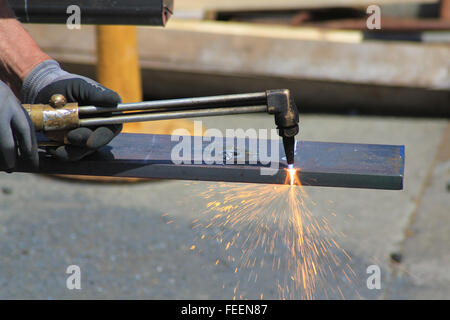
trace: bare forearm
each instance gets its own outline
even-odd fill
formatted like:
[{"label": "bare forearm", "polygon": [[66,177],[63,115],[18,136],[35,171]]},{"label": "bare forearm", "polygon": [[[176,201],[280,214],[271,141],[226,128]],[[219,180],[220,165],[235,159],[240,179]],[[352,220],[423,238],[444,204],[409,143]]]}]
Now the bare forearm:
[{"label": "bare forearm", "polygon": [[22,82],[30,71],[41,62],[51,58],[41,50],[29,34],[15,18],[13,13],[8,6],[7,0],[0,0],[0,79],[9,84],[12,89],[16,92],[19,90]]}]

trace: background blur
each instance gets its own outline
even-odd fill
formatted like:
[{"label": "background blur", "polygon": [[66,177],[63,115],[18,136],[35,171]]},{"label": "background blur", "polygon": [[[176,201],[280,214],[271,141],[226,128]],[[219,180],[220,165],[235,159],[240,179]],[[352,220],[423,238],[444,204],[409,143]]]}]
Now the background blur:
[{"label": "background blur", "polygon": [[[325,0],[319,1],[301,0],[175,0],[175,15],[165,28],[137,27],[137,38],[143,98],[147,100],[259,91],[287,87],[293,93],[301,113],[301,133],[296,139],[322,141],[406,145],[405,187],[404,191],[384,191],[309,187],[304,189],[315,204],[310,209],[318,219],[326,217],[338,235],[336,240],[352,259],[347,262],[356,274],[349,282],[336,269],[320,281],[314,298],[353,299],[450,299],[450,143],[450,1],[412,0]],[[99,298],[200,299],[261,298],[278,298],[277,270],[261,270],[257,281],[248,281],[250,269],[235,273],[236,264],[226,262],[229,252],[212,237],[199,242],[199,231],[193,227],[195,219],[206,223],[210,217],[203,213],[210,200],[200,195],[210,188],[227,188],[213,183],[193,183],[177,181],[158,181],[134,183],[102,183],[59,179],[37,175],[0,173],[0,298]],[[42,48],[68,71],[96,78],[98,61],[96,26],[84,26],[79,30],[68,30],[66,26],[27,24],[26,28]],[[273,118],[263,115],[202,119],[206,128],[273,128]],[[65,269],[72,264],[80,265],[82,272],[82,290],[67,291]],[[374,263],[382,269],[382,290],[368,290],[366,268]],[[374,3],[381,7],[381,30],[368,30],[366,8]],[[156,133],[170,134],[172,129],[189,123],[161,122]],[[128,131],[151,132],[155,127],[130,127]],[[257,252],[258,259],[272,259],[263,252]],[[300,290],[291,297],[304,298],[304,291]]]}]

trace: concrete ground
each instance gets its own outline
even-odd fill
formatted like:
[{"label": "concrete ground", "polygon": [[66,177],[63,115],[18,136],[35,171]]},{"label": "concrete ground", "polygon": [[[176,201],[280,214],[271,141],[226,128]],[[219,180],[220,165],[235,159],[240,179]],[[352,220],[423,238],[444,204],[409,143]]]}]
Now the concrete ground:
[{"label": "concrete ground", "polygon": [[[96,184],[65,181],[37,175],[0,173],[0,299],[30,298],[35,299],[229,299],[233,297],[235,284],[239,281],[238,298],[277,298],[278,293],[276,280],[280,278],[280,272],[265,267],[259,271],[257,280],[247,281],[250,271],[244,268],[235,274],[239,261],[227,262],[225,247],[209,236],[205,241],[198,240],[199,231],[193,227],[195,218],[207,222],[210,217],[202,213],[210,199],[204,199],[198,194],[215,183],[193,183],[182,181],[167,181],[133,184]],[[405,187],[404,191],[385,191],[310,187],[304,189],[315,204],[311,209],[313,217],[327,217],[330,225],[340,236],[336,240],[352,259],[346,262],[355,272],[350,282],[342,278],[342,266],[333,266],[319,283],[314,297],[328,298],[365,299],[450,299],[450,149],[450,125],[448,120],[424,119],[303,115],[301,138],[307,140],[406,145]],[[273,118],[262,115],[241,117],[204,119],[205,126],[223,129],[236,127],[272,128]],[[67,290],[66,285],[66,267],[77,264],[81,269],[81,290]],[[368,290],[366,268],[377,264],[381,270],[381,289]],[[265,251],[254,251],[257,258],[263,260],[269,258]],[[305,293],[300,289],[291,296],[302,298]],[[239,257],[238,249],[232,249],[232,256]],[[218,230],[214,230],[205,231],[211,237]],[[339,284],[341,292],[335,290]]]}]

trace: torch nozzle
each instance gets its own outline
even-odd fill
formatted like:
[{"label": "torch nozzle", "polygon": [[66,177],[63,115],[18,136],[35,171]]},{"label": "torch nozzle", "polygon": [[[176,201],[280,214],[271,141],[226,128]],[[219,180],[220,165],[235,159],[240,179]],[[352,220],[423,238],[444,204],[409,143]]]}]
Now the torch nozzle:
[{"label": "torch nozzle", "polygon": [[295,137],[283,137],[283,143],[285,151],[287,163],[289,169],[293,169],[294,167],[294,163],[295,141]]}]

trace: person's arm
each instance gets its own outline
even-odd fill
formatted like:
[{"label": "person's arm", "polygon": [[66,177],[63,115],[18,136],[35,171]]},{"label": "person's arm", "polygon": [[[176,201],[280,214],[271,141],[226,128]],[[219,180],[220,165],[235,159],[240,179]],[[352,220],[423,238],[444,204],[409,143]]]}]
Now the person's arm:
[{"label": "person's arm", "polygon": [[13,12],[9,8],[7,0],[0,0],[0,80],[8,84],[17,96],[19,96],[22,83],[28,74],[40,63],[51,58],[40,49],[36,43],[28,33],[16,19]]},{"label": "person's arm", "polygon": [[8,7],[7,0],[0,0],[0,170],[10,171],[16,166],[18,161],[23,160],[37,167],[38,161],[37,145],[33,125],[28,115],[21,106],[18,99],[23,80],[30,71],[41,62],[50,58],[39,49],[36,44],[15,18],[13,13]]},{"label": "person's arm", "polygon": [[[14,92],[16,96],[20,98],[22,103],[33,104],[47,104],[54,93],[62,94],[66,97],[68,102],[77,102],[82,105],[115,106],[122,101],[120,96],[115,92],[103,86],[91,79],[64,71],[57,62],[42,51],[28,33],[15,18],[13,13],[10,9],[6,0],[0,0],[0,77]],[[76,161],[94,152],[99,148],[109,143],[122,129],[122,125],[113,125],[90,128],[80,128],[69,131],[66,135],[67,141],[71,143],[54,149],[46,149],[49,153],[64,161]],[[10,154],[10,150],[3,145],[11,145],[10,130],[0,130],[0,154]],[[16,136],[16,127],[11,127],[12,136]],[[12,169],[10,165],[5,165],[8,169]],[[32,129],[30,134],[34,137],[34,133]]]}]

